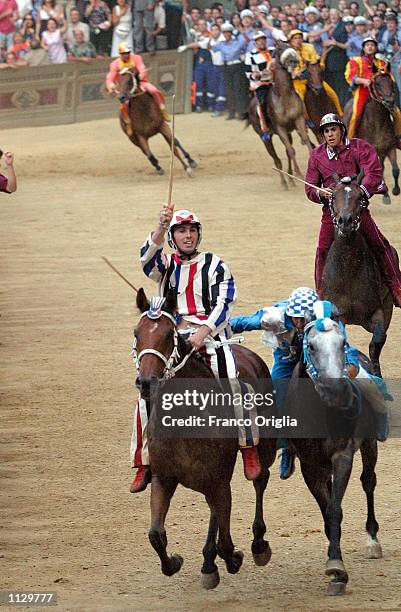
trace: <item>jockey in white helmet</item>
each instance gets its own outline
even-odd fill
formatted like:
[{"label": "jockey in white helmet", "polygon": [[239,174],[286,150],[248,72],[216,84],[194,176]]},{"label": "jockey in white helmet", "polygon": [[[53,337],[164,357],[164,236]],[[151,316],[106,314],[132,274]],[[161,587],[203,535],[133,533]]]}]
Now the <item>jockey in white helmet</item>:
[{"label": "jockey in white helmet", "polygon": [[[178,327],[193,331],[188,340],[196,350],[201,350],[208,364],[216,377],[228,379],[232,390],[236,393],[240,392],[236,363],[230,345],[223,342],[230,337],[229,319],[236,297],[235,281],[227,265],[217,256],[210,252],[201,252],[197,251],[201,238],[202,227],[198,217],[190,210],[180,210],[174,213],[173,207],[165,206],[161,212],[157,227],[150,233],[140,251],[140,258],[144,273],[158,284],[159,295],[166,295],[169,289],[173,289],[177,297]],[[138,468],[136,476],[131,484],[130,491],[135,493],[143,490],[151,480],[147,444],[146,425],[148,418],[145,401],[139,399],[136,410],[131,448],[132,466]],[[261,469],[258,456],[256,435],[250,440],[246,430],[239,427],[239,443],[242,453],[246,479],[253,480],[259,476]],[[204,342],[207,335],[224,344],[218,348]],[[168,243],[175,251],[171,254],[163,251],[166,231],[168,234]],[[239,411],[238,418],[244,418],[243,406],[234,409]]]}]

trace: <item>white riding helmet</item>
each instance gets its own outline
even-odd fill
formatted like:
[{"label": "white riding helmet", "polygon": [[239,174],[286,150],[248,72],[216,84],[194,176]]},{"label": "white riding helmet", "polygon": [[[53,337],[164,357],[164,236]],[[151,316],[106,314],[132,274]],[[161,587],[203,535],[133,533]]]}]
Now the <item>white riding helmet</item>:
[{"label": "white riding helmet", "polygon": [[306,287],[299,287],[293,291],[289,297],[287,306],[285,311],[288,316],[293,317],[304,317],[307,309],[313,312],[313,307],[316,301],[319,299],[317,293],[313,289]]},{"label": "white riding helmet", "polygon": [[170,223],[168,233],[168,243],[171,248],[178,248],[174,242],[173,231],[178,225],[187,224],[196,225],[198,229],[198,241],[196,246],[200,245],[202,234],[202,226],[197,216],[192,212],[186,209],[182,209],[174,213],[174,214]]}]

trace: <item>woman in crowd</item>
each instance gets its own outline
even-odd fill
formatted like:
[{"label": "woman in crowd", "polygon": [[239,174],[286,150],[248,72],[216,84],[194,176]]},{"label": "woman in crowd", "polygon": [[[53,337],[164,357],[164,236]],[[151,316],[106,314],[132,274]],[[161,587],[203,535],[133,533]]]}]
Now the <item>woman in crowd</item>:
[{"label": "woman in crowd", "polygon": [[114,7],[112,13],[112,23],[114,27],[113,34],[111,56],[112,58],[120,56],[118,50],[120,43],[124,42],[131,46],[132,46],[133,35],[132,20],[132,12],[127,0],[117,0],[117,3]]},{"label": "woman in crowd", "polygon": [[88,20],[90,29],[90,41],[94,46],[98,55],[109,55],[110,45],[111,12],[107,4],[102,0],[90,0],[86,10],[86,16]]},{"label": "woman in crowd", "polygon": [[63,19],[64,15],[62,6],[56,4],[56,0],[42,0],[42,4],[36,18],[36,37],[40,40],[43,32],[47,29],[47,25],[49,18],[53,18],[58,21]]},{"label": "woman in crowd", "polygon": [[24,39],[28,42],[33,39],[37,39],[36,32],[36,28],[34,19],[32,13],[27,13],[24,18],[23,21],[20,32]]},{"label": "woman in crowd", "polygon": [[47,22],[47,29],[42,33],[41,42],[42,48],[48,52],[49,59],[52,64],[61,64],[67,62],[67,55],[64,44],[63,35],[68,27],[65,21],[60,29],[56,19],[50,17]]}]

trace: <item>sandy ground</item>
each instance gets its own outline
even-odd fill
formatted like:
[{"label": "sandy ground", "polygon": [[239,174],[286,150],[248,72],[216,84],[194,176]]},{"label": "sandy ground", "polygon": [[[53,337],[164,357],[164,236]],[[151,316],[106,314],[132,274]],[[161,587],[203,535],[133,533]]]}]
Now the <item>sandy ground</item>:
[{"label": "sandy ground", "polygon": [[[326,544],[319,512],[297,471],[289,482],[279,482],[275,464],[265,503],[273,557],[267,568],[254,567],[250,553],[251,529],[254,499],[252,486],[243,477],[239,462],[233,481],[232,539],[246,554],[240,574],[228,575],[220,562],[222,582],[215,592],[203,592],[200,586],[201,551],[207,528],[207,507],[200,495],[181,488],[176,494],[167,521],[170,552],[179,552],[186,558],[182,571],[172,578],[164,577],[146,536],[149,524],[149,492],[134,496],[127,493],[130,479],[129,450],[134,371],[129,355],[132,329],[138,317],[133,294],[100,260],[106,254],[138,286],[143,285],[152,294],[152,283],[143,278],[137,259],[138,248],[153,224],[167,193],[167,177],[156,176],[147,161],[122,134],[115,119],[68,126],[2,131],[2,147],[15,151],[19,183],[17,195],[1,197],[1,290],[2,514],[1,589],[58,591],[59,608],[65,610],[364,610],[369,609],[392,610],[401,609],[400,441],[394,439],[381,446],[376,501],[384,559],[376,561],[363,560],[365,501],[359,482],[360,462],[358,457],[344,505],[343,554],[351,578],[345,598],[327,598],[324,571]],[[283,193],[269,161],[252,130],[243,131],[240,124],[198,115],[177,117],[176,132],[200,164],[192,181],[176,166],[174,196],[176,206],[195,208],[204,223],[204,247],[219,253],[230,264],[239,286],[238,313],[246,313],[287,296],[295,286],[312,284],[314,250],[320,215],[319,207],[307,202],[301,187]],[[371,206],[379,225],[400,250],[400,199],[384,208],[377,199]],[[395,312],[382,362],[385,375],[399,377],[400,311]],[[168,149],[160,138],[151,142],[164,167],[168,170]],[[262,353],[270,365],[271,360],[255,333],[248,336],[248,346]],[[351,338],[366,350],[369,336],[360,330],[351,330]],[[306,167],[305,148],[298,146],[302,168]]]}]

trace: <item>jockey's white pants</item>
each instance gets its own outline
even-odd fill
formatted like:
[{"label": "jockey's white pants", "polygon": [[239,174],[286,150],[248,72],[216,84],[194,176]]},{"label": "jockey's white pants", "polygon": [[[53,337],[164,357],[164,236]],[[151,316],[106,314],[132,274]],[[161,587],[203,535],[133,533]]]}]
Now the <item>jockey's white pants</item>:
[{"label": "jockey's white pants", "polygon": [[[139,397],[135,407],[133,429],[131,440],[131,467],[137,467],[149,465],[148,435],[147,437],[148,415],[146,401]],[[232,394],[241,394],[241,386],[237,374],[237,369],[235,359],[232,351],[230,345],[225,345],[217,349],[210,346],[205,346],[204,353],[207,362],[216,378],[228,378]],[[242,404],[238,406],[239,402],[234,402],[234,414],[236,419],[242,419],[246,418],[251,419],[252,425],[247,429],[243,426],[238,426],[239,447],[244,447],[258,444],[259,438],[258,429],[255,423],[257,412],[255,407],[244,411]]]}]

